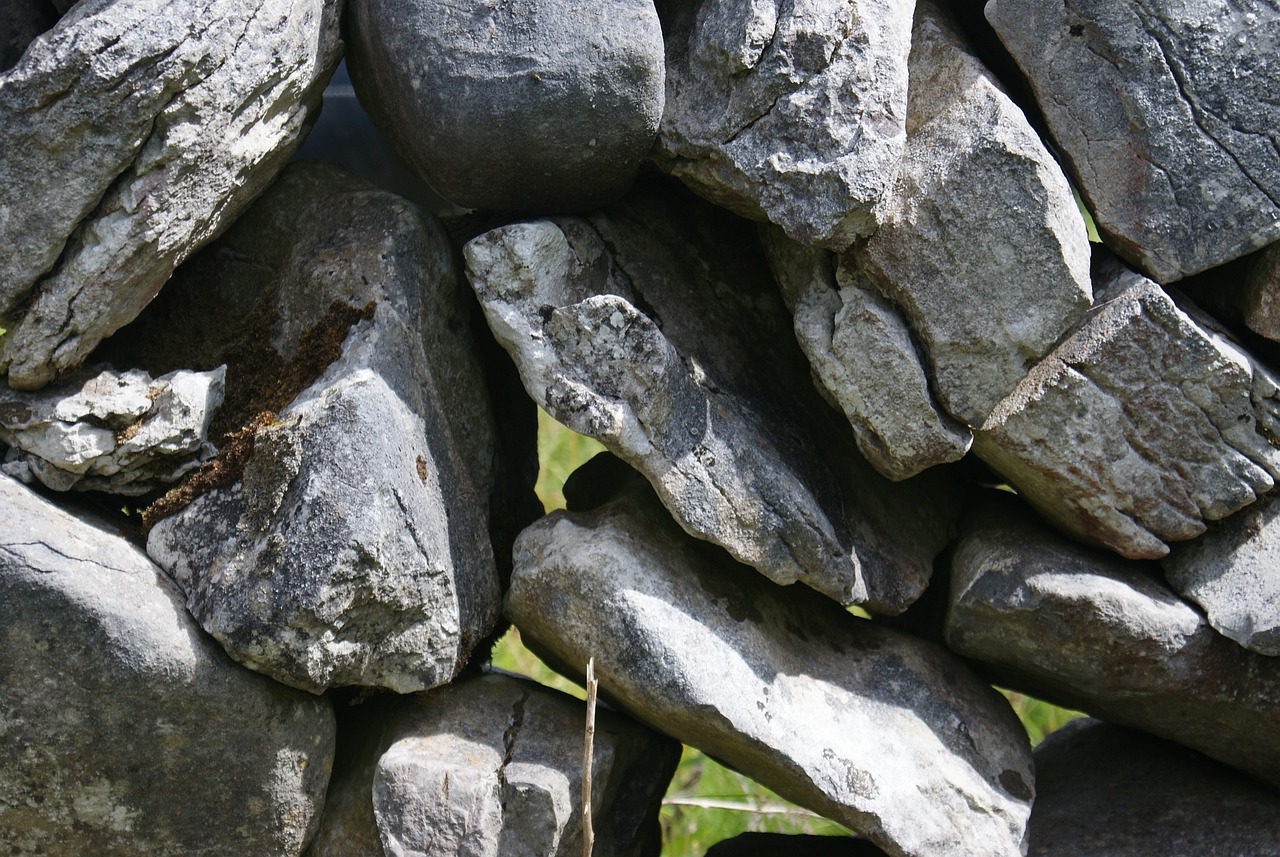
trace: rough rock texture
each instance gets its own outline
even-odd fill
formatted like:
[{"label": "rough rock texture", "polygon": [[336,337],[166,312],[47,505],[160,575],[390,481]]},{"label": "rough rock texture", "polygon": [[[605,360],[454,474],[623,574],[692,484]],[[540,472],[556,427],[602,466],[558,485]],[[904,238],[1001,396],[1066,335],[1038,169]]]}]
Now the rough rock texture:
[{"label": "rough rock texture", "polygon": [[0,32],[0,73],[6,71],[18,62],[31,41],[54,25],[59,16],[46,0],[0,0],[0,21],[4,25]]},{"label": "rough rock texture", "polygon": [[1225,262],[1280,238],[1280,105],[1273,96],[1280,81],[1280,7],[1272,0],[1227,5],[1193,0],[997,0],[987,5],[987,17],[1030,81],[1050,128],[1108,245],[1161,284]]},{"label": "rough rock texture", "polygon": [[[494,457],[493,422],[468,327],[470,301],[444,233],[409,203],[318,164],[293,166],[234,228],[192,265],[165,310],[194,319],[222,301],[255,307],[244,344],[203,358],[231,362],[226,391],[250,426],[242,471],[152,528],[147,550],[184,587],[193,614],[239,661],[289,684],[318,692],[335,685],[366,684],[407,692],[449,682],[497,620],[499,588],[487,526]],[[278,378],[295,379],[309,367],[302,391],[272,387]],[[204,340],[199,328],[179,323],[193,343]],[[160,351],[183,344],[144,337]],[[211,465],[233,468],[225,453]],[[252,418],[261,410],[278,411],[273,418]]]},{"label": "rough rock texture", "polygon": [[1158,558],[1168,552],[1164,541],[1190,539],[1205,531],[1205,520],[1217,520],[1256,500],[1280,475],[1280,452],[1272,440],[1280,437],[1280,399],[1276,379],[1201,317],[1190,315],[1154,283],[1109,259],[1098,265],[1094,280],[1100,303],[1071,336],[1029,374],[975,435],[974,451],[1005,477],[1046,517],[1076,537],[1109,547],[1129,558]]},{"label": "rough rock texture", "polygon": [[934,399],[921,355],[900,312],[871,285],[848,254],[837,259],[825,250],[806,247],[790,240],[778,228],[762,229],[762,240],[771,267],[793,314],[796,338],[809,361],[819,390],[845,414],[854,430],[859,450],[875,468],[890,479],[903,480],[935,465],[962,459],[972,443],[972,431],[949,416]]},{"label": "rough rock texture", "polygon": [[645,485],[589,513],[554,513],[529,527],[517,541],[515,571],[505,610],[529,645],[576,670],[593,656],[602,693],[628,713],[721,760],[783,796],[862,833],[894,855],[1018,855],[1034,790],[1025,733],[1003,700],[944,649],[857,618],[801,586],[782,590],[757,575],[746,574],[722,551],[688,537],[677,528]]},{"label": "rough rock texture", "polygon": [[1244,321],[1251,330],[1274,341],[1280,341],[1280,242],[1276,242],[1260,253],[1250,264],[1246,275],[1241,298]]},{"label": "rough rock texture", "polygon": [[496,336],[514,357],[529,394],[557,420],[599,441],[645,474],[684,529],[724,547],[780,584],[800,581],[844,603],[862,603],[875,610],[897,614],[918,597],[932,571],[931,560],[945,542],[952,515],[947,483],[941,479],[893,485],[878,475],[857,454],[848,429],[814,392],[786,312],[748,225],[689,196],[647,192],[589,219],[544,220],[499,228],[467,243],[467,271]]},{"label": "rough rock texture", "polygon": [[462,206],[504,210],[572,211],[590,209],[615,199],[626,190],[654,139],[663,108],[664,71],[661,27],[652,0],[611,0],[575,5],[555,0],[525,0],[519,3],[457,4],[435,0],[352,0],[350,7],[350,63],[353,81],[364,105],[410,166],[447,199]]},{"label": "rough rock texture", "polygon": [[876,229],[881,207],[903,150],[907,92],[907,66],[913,3],[902,0],[757,0],[735,3],[706,0],[698,3],[665,3],[668,76],[666,102],[655,158],[660,166],[709,199],[748,218],[772,221],[800,242],[840,250]]},{"label": "rough rock texture", "polygon": [[11,447],[1,470],[26,482],[34,479],[55,490],[94,490],[127,495],[142,495],[174,481],[217,453],[208,439],[209,422],[223,398],[225,367],[203,373],[178,371],[156,378],[137,370],[117,372],[107,367],[82,368],[63,384],[37,392],[16,391],[0,385],[0,440]]},{"label": "rough rock texture", "polygon": [[10,329],[0,341],[0,371],[8,370],[10,386],[34,389],[78,364],[103,339],[135,317],[167,280],[176,264],[223,229],[267,186],[299,143],[339,52],[338,23],[340,4],[329,0],[143,0],[82,0],[28,50],[17,65],[0,76],[0,222],[0,326]]},{"label": "rough rock texture", "polygon": [[1128,729],[1090,720],[1077,720],[1046,739],[1035,751],[1038,795],[1029,825],[1030,857],[1176,857],[1213,854],[1222,857],[1255,857],[1273,852],[1280,839],[1280,796],[1195,752]]},{"label": "rough rock texture", "polygon": [[1280,787],[1280,660],[1248,652],[1213,630],[1198,611],[1181,600],[1160,581],[1158,569],[1069,542],[1011,503],[981,509],[955,546],[946,627],[946,643],[959,654],[985,663],[991,676],[1002,685],[1177,741]]},{"label": "rough rock texture", "polygon": [[1028,122],[967,46],[950,17],[924,0],[917,7],[911,54],[911,91],[904,158],[881,227],[869,240],[851,251],[857,264],[876,287],[899,306],[925,351],[937,398],[952,415],[975,428],[1090,306],[1089,247],[1086,229],[1064,175]]},{"label": "rough rock texture", "polygon": [[1280,501],[1273,495],[1211,526],[1206,534],[1193,541],[1176,545],[1162,562],[1167,578],[1175,590],[1201,607],[1213,628],[1246,648],[1266,655],[1280,656]]},{"label": "rough rock texture", "polygon": [[136,547],[106,529],[63,512],[9,478],[0,480],[0,683],[0,849],[6,853],[70,857],[82,855],[299,854],[315,829],[333,756],[334,720],[329,702],[285,687],[236,666],[191,620],[174,585]]}]

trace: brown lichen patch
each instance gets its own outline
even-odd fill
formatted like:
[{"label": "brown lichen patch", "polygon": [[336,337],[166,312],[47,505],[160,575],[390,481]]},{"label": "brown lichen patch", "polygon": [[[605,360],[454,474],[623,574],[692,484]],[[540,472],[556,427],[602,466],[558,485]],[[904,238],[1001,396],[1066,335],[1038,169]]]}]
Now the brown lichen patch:
[{"label": "brown lichen patch", "polygon": [[146,418],[144,418],[126,427],[115,432],[114,436],[114,440],[116,447],[123,445],[138,435]]},{"label": "brown lichen patch", "polygon": [[425,485],[428,481],[429,475],[428,465],[424,457],[420,455],[416,459],[416,466],[417,474],[421,482]]}]

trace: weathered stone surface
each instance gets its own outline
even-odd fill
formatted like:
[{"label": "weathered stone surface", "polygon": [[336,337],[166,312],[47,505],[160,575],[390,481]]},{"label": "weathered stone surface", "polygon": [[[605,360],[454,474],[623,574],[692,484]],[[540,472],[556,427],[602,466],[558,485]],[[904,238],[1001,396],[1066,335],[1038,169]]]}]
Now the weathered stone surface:
[{"label": "weathered stone surface", "polygon": [[955,548],[946,627],[946,643],[959,654],[985,663],[999,684],[1182,743],[1276,785],[1280,785],[1280,660],[1249,652],[1212,630],[1201,614],[1166,588],[1153,565],[1129,561],[1067,541],[1012,503],[984,508],[975,515]]},{"label": "weathered stone surface", "polygon": [[0,0],[0,22],[4,22],[0,30],[0,72],[6,71],[17,63],[32,40],[55,24],[59,16],[46,0]]},{"label": "weathered stone surface", "polygon": [[1280,341],[1280,240],[1264,250],[1250,263],[1242,291],[1241,299],[1244,321],[1251,330],[1274,341]]},{"label": "weathered stone surface", "polygon": [[[184,587],[192,614],[241,662],[289,684],[318,692],[330,686],[365,684],[407,692],[449,682],[498,619],[499,588],[487,526],[494,452],[492,418],[469,331],[470,301],[443,230],[408,203],[320,165],[295,165],[236,226],[192,264],[156,322],[224,303],[255,307],[243,341],[234,348],[192,358],[229,362],[227,397],[236,400],[251,437],[241,477],[204,494],[151,529],[147,550]],[[183,342],[140,336],[159,350],[177,349]],[[308,387],[281,391],[275,374]],[[279,413],[265,422],[252,416],[263,409]],[[225,453],[212,464],[230,468]]]},{"label": "weathered stone surface", "polygon": [[147,0],[143,2],[83,0],[30,47],[17,65],[0,76],[0,222],[0,326],[10,329],[0,340],[0,368],[16,388],[37,388],[80,362],[101,340],[131,320],[152,299],[180,261],[219,232],[271,181],[300,141],[339,51],[339,4],[328,0]]},{"label": "weathered stone surface", "polygon": [[503,210],[571,211],[595,208],[625,193],[654,139],[663,108],[664,72],[661,26],[651,0],[612,0],[575,5],[554,0],[533,0],[517,4],[461,5],[435,0],[352,0],[350,7],[350,63],[353,81],[367,109],[411,167],[447,199],[462,206]]},{"label": "weathered stone surface", "polygon": [[280,685],[237,666],[189,619],[176,588],[137,548],[109,530],[61,511],[5,476],[0,480],[0,671],[0,849],[7,853],[70,857],[84,855],[299,854],[315,829],[333,756],[335,723],[329,702]]},{"label": "weathered stone surface", "polygon": [[849,429],[818,397],[750,225],[674,189],[659,186],[590,218],[545,220],[502,227],[470,241],[465,249],[468,274],[497,338],[515,358],[527,391],[558,421],[601,442],[647,476],[685,531],[722,546],[778,583],[800,581],[838,600],[889,613],[901,612],[923,591],[950,526],[952,496],[943,477],[894,485],[873,471],[856,453]]},{"label": "weathered stone surface", "polygon": [[942,648],[857,618],[805,588],[780,589],[757,575],[745,574],[724,552],[689,538],[676,527],[645,485],[589,513],[554,513],[529,527],[517,541],[515,571],[505,610],[530,646],[577,670],[592,656],[602,693],[628,713],[721,760],[783,796],[862,833],[893,855],[1018,855],[1033,792],[1029,750],[1024,732],[1003,700]]},{"label": "weathered stone surface", "polygon": [[880,230],[852,251],[855,263],[879,290],[901,307],[924,351],[937,398],[952,415],[976,428],[1090,306],[1089,244],[1084,224],[1064,175],[1028,122],[966,45],[950,16],[924,0],[918,4],[911,53],[911,94],[907,117],[907,147]]},{"label": "weathered stone surface", "polygon": [[1030,857],[1188,857],[1211,854],[1226,857],[1254,857],[1272,852],[1280,839],[1280,797],[1239,774],[1185,748],[1125,728],[1089,720],[1074,721],[1045,740],[1035,751],[1038,797],[1029,823]]},{"label": "weathered stone surface", "polygon": [[877,470],[890,479],[903,480],[932,466],[961,459],[972,444],[972,431],[949,416],[934,400],[919,351],[899,310],[874,289],[848,254],[837,259],[826,251],[794,243],[777,228],[768,228],[760,232],[767,257],[793,316],[796,337],[813,370],[817,386],[849,419],[860,451]]},{"label": "weathered stone surface", "polygon": [[997,0],[987,5],[987,17],[1030,81],[1054,138],[1070,165],[1099,229],[1110,246],[1158,282],[1166,283],[1225,262],[1280,238],[1280,107],[1273,95],[1280,84],[1280,6],[1269,0],[1231,5],[1187,0],[1069,0]]},{"label": "weathered stone surface", "polygon": [[223,398],[225,367],[203,373],[178,371],[156,378],[136,369],[120,373],[106,367],[83,368],[62,384],[37,392],[16,391],[0,385],[0,441],[11,446],[1,470],[27,483],[34,479],[55,490],[95,490],[127,495],[141,495],[171,483],[217,453],[208,439],[209,422]]},{"label": "weathered stone surface", "polygon": [[1204,520],[1217,520],[1255,501],[1280,475],[1280,452],[1270,439],[1280,437],[1280,399],[1275,378],[1199,316],[1193,317],[1155,284],[1111,259],[1098,265],[1094,280],[1099,303],[1077,330],[1033,370],[975,434],[974,449],[1046,517],[1075,537],[1107,546],[1129,558],[1159,558],[1169,551],[1164,541],[1194,538],[1205,530]]},{"label": "weathered stone surface", "polygon": [[655,155],[658,165],[707,198],[748,218],[773,221],[799,242],[840,250],[876,229],[881,208],[903,150],[912,3],[901,0],[806,0],[800,3],[754,2],[728,3],[706,0],[698,3],[669,3],[666,27],[668,74],[666,104]]}]

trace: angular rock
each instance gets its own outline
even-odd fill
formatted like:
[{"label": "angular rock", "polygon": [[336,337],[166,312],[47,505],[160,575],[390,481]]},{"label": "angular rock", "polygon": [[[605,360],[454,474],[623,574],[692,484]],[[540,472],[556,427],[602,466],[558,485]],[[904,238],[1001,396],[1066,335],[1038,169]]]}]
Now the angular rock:
[{"label": "angular rock", "polygon": [[849,255],[835,258],[825,250],[798,245],[776,229],[761,230],[762,241],[771,267],[792,312],[796,337],[812,368],[818,389],[849,418],[860,451],[879,472],[893,480],[905,479],[935,465],[962,459],[972,443],[972,432],[943,411],[934,399],[919,351],[899,310],[874,289]]},{"label": "angular rock", "polygon": [[862,833],[892,855],[1019,855],[1033,790],[1027,738],[1005,702],[944,649],[853,616],[805,588],[780,589],[757,575],[746,574],[723,552],[683,535],[645,485],[589,513],[554,513],[529,527],[517,541],[515,571],[504,609],[534,650],[578,670],[593,656],[601,693],[629,714],[721,760],[788,799]]},{"label": "angular rock", "polygon": [[953,495],[942,477],[894,485],[878,475],[857,455],[848,428],[818,397],[790,330],[791,324],[749,225],[675,189],[651,188],[608,211],[582,219],[543,220],[494,229],[466,244],[467,272],[497,338],[515,358],[527,391],[558,421],[597,440],[646,475],[685,531],[724,547],[778,583],[802,582],[844,603],[861,603],[878,612],[899,613],[922,593],[951,524]]},{"label": "angular rock", "polygon": [[54,25],[59,16],[46,0],[0,0],[0,22],[5,22],[0,34],[0,73],[6,71],[18,62],[31,41]]},{"label": "angular rock", "polygon": [[1166,283],[1230,260],[1280,238],[1280,109],[1274,96],[1280,77],[1274,58],[1280,47],[1280,10],[1273,2],[1224,4],[1183,0],[1068,0],[997,0],[987,5],[986,16],[1029,80],[1054,138],[1069,164],[1101,234],[1111,247],[1159,283]]},{"label": "angular rock", "polygon": [[0,326],[9,330],[0,340],[0,366],[14,388],[36,388],[80,363],[100,341],[131,320],[154,297],[178,263],[225,228],[269,184],[301,140],[339,51],[339,3],[322,0],[199,0],[127,2],[80,2],[0,77],[0,180],[7,189],[0,202]]},{"label": "angular rock", "polygon": [[[445,234],[410,203],[318,164],[293,166],[233,229],[190,265],[153,321],[163,327],[177,318],[196,319],[225,304],[240,306],[231,319],[248,315],[240,343],[184,359],[228,363],[227,408],[234,417],[222,454],[148,516],[170,513],[149,532],[148,551],[184,589],[193,615],[242,663],[294,686],[318,692],[335,685],[374,685],[408,693],[451,680],[498,619],[499,586],[487,526],[494,465],[493,420],[469,329],[471,305]],[[139,341],[182,363],[180,323],[166,337],[133,330]],[[199,347],[215,335],[196,327],[186,338]]]},{"label": "angular rock", "polygon": [[666,105],[655,154],[658,165],[707,198],[743,216],[778,224],[796,241],[840,251],[874,231],[904,146],[912,3],[901,0],[808,0],[797,4],[764,0],[730,3],[707,0],[697,3],[670,3],[665,24],[668,75]]},{"label": "angular rock", "polygon": [[511,4],[460,5],[439,0],[351,0],[349,21],[351,74],[363,104],[406,161],[431,186],[450,201],[465,207],[504,210],[568,211],[592,209],[623,195],[652,144],[663,109],[664,68],[661,26],[651,0],[614,0],[577,5],[551,0]]},{"label": "angular rock", "polygon": [[58,509],[7,477],[0,480],[0,685],[0,849],[6,853],[72,857],[80,855],[187,855],[196,853],[299,855],[316,827],[334,750],[334,719],[330,702],[283,686],[238,667],[190,620],[177,589],[137,548],[108,529]]},{"label": "angular rock", "polygon": [[1246,276],[1241,299],[1244,321],[1251,330],[1274,341],[1280,341],[1280,240],[1263,251],[1250,263]]},{"label": "angular rock", "polygon": [[880,291],[900,307],[926,355],[937,398],[957,419],[976,428],[1091,305],[1087,231],[1064,175],[1026,119],[973,54],[949,15],[925,0],[918,4],[911,53],[911,93],[907,117],[907,142],[901,168],[879,230],[866,243],[851,250],[854,263]]},{"label": "angular rock", "polygon": [[1270,853],[1280,841],[1280,797],[1239,774],[1185,748],[1128,729],[1095,721],[1077,720],[1047,738],[1035,751],[1038,797],[1029,823],[1030,857],[1163,857],[1210,854],[1246,857]]},{"label": "angular rock", "polygon": [[1274,786],[1280,786],[1280,660],[1249,652],[1212,630],[1202,615],[1163,585],[1156,568],[1075,544],[1050,530],[1012,502],[979,509],[955,547],[945,632],[947,644],[957,653],[985,664],[984,671],[1004,686],[1178,742],[1245,771]]},{"label": "angular rock", "polygon": [[976,433],[974,449],[1048,519],[1075,537],[1108,547],[1129,558],[1159,558],[1169,551],[1164,541],[1190,539],[1205,531],[1204,521],[1219,519],[1253,502],[1280,478],[1280,451],[1273,440],[1280,437],[1280,393],[1276,379],[1199,315],[1190,315],[1155,284],[1111,259],[1098,265],[1094,280],[1100,302],[1079,327],[1025,378]]}]

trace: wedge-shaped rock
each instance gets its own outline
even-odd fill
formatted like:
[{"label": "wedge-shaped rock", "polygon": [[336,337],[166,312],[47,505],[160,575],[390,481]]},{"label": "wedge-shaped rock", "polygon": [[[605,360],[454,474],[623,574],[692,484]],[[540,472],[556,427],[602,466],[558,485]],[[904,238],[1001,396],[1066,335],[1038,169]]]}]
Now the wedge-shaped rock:
[{"label": "wedge-shaped rock", "polygon": [[515,571],[505,610],[534,649],[577,669],[593,656],[602,694],[636,718],[714,756],[785,797],[864,834],[893,855],[1018,855],[1034,791],[1026,736],[1003,700],[942,648],[855,617],[803,587],[782,589],[737,567],[727,554],[682,534],[645,485],[588,513],[555,513],[529,527],[517,541]]},{"label": "wedge-shaped rock", "polygon": [[299,855],[316,828],[334,751],[334,718],[330,703],[242,669],[200,631],[183,607],[181,594],[142,551],[104,525],[63,512],[7,477],[0,478],[0,725],[0,851],[49,857],[220,854]]},{"label": "wedge-shaped rock", "polygon": [[985,663],[1000,684],[1182,743],[1280,787],[1280,660],[1246,651],[1212,629],[1202,615],[1164,586],[1154,565],[1129,561],[1069,541],[1038,522],[1012,502],[984,508],[974,516],[955,549],[945,634],[948,645],[961,655]]},{"label": "wedge-shaped rock", "polygon": [[[171,300],[157,306],[156,324],[200,316],[225,305],[253,308],[239,344],[190,358],[229,363],[226,394],[248,426],[238,432],[242,474],[227,449],[180,490],[194,496],[201,486],[213,488],[151,529],[147,551],[184,587],[192,614],[242,663],[292,685],[317,692],[334,685],[376,685],[407,693],[450,681],[497,620],[500,593],[487,526],[494,452],[492,417],[469,330],[470,300],[441,227],[403,200],[317,164],[292,167],[231,231],[188,267]],[[130,333],[176,360],[183,341],[145,336],[145,327]],[[187,332],[186,339],[203,344],[205,333]],[[174,329],[200,331],[197,321]]]},{"label": "wedge-shaped rock", "polygon": [[815,393],[785,310],[749,225],[674,189],[670,196],[651,191],[591,218],[546,220],[498,228],[471,241],[465,248],[468,274],[496,336],[514,357],[528,392],[557,420],[603,444],[645,474],[685,530],[719,545],[779,583],[802,582],[844,603],[866,603],[870,609],[897,614],[918,597],[932,572],[931,560],[945,541],[952,513],[947,485],[942,479],[893,485],[859,458],[849,430]]},{"label": "wedge-shaped rock", "polygon": [[1004,476],[1045,516],[1075,537],[1106,546],[1129,558],[1159,558],[1169,551],[1164,541],[1190,539],[1205,531],[1205,520],[1217,520],[1255,501],[1280,478],[1280,451],[1270,439],[1280,437],[1280,398],[1274,378],[1200,316],[1189,315],[1154,283],[1111,260],[1102,261],[1094,278],[1100,304],[1073,334],[1027,376],[975,435],[975,452]]},{"label": "wedge-shaped rock", "polygon": [[0,75],[0,218],[0,326],[10,329],[0,341],[0,368],[15,388],[37,388],[80,362],[103,339],[133,319],[156,294],[179,262],[222,230],[268,185],[300,142],[339,52],[339,4],[330,0],[148,0],[95,0],[80,3],[28,49],[15,67]]},{"label": "wedge-shaped rock", "polygon": [[1100,231],[1110,246],[1158,282],[1166,283],[1230,260],[1280,238],[1280,106],[1273,95],[1280,84],[1280,7],[1271,1],[1227,5],[1199,0],[997,0],[987,5],[987,17],[1031,83],[1051,131],[1070,165]]},{"label": "wedge-shaped rock", "polygon": [[706,0],[671,4],[665,27],[667,59],[666,105],[655,156],[659,165],[701,194],[747,218],[773,221],[797,241],[839,250],[873,231],[904,146],[912,3],[907,0],[752,0],[732,3]]}]

